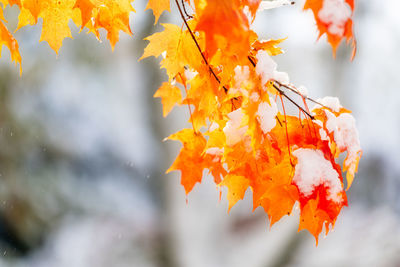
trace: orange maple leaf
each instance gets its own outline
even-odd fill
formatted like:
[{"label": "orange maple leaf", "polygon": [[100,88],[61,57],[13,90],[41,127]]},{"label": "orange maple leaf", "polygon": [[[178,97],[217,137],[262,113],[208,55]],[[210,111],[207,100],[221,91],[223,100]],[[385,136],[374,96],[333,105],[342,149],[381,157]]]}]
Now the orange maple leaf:
[{"label": "orange maple leaf", "polygon": [[160,97],[162,102],[163,108],[163,115],[165,118],[172,109],[175,104],[181,102],[182,98],[181,92],[179,88],[170,84],[171,83],[164,82],[160,88],[158,89],[154,95],[154,97]]},{"label": "orange maple leaf", "polygon": [[1,48],[3,44],[6,45],[9,49],[11,54],[11,58],[16,64],[19,63],[20,67],[20,73],[22,73],[21,60],[21,56],[19,51],[19,47],[18,43],[11,33],[8,30],[1,20],[0,21],[0,57],[1,55]]},{"label": "orange maple leaf", "polygon": [[203,174],[204,165],[204,161],[203,152],[206,145],[206,140],[201,133],[196,132],[191,129],[184,129],[168,137],[168,139],[182,141],[183,147],[180,152],[172,166],[167,170],[167,174],[172,171],[177,170],[181,171],[181,183],[185,189],[187,195],[193,188],[196,183],[201,182]]},{"label": "orange maple leaf", "polygon": [[332,221],[326,212],[318,208],[318,200],[313,199],[308,201],[306,205],[301,209],[300,222],[299,226],[298,231],[305,229],[309,231],[316,239],[316,243],[318,246],[318,237],[325,223],[329,225]]}]

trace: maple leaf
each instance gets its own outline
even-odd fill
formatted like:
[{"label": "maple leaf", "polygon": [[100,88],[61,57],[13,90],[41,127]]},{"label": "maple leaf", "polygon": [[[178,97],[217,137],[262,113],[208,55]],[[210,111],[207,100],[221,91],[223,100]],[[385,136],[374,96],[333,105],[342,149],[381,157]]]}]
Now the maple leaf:
[{"label": "maple leaf", "polygon": [[92,17],[93,16],[93,12],[96,6],[92,1],[93,0],[76,0],[74,7],[75,8],[79,10],[80,10],[81,16],[81,29],[83,29],[88,23]]},{"label": "maple leaf", "polygon": [[170,11],[170,0],[149,0],[145,10],[150,9],[152,9],[155,17],[155,21],[154,24],[157,24],[157,22],[159,18],[164,11]]},{"label": "maple leaf", "polygon": [[313,199],[308,201],[306,205],[302,208],[300,218],[300,222],[299,226],[298,231],[305,229],[309,231],[316,239],[316,243],[318,246],[318,237],[323,227],[324,223],[332,223],[327,213],[324,211],[318,208],[318,201]]},{"label": "maple leaf", "polygon": [[228,189],[228,197],[229,205],[228,212],[239,200],[243,199],[245,193],[250,184],[250,182],[246,177],[238,175],[234,175],[228,174],[220,184],[222,186],[226,186]]},{"label": "maple leaf", "polygon": [[20,67],[20,73],[22,73],[21,60],[21,56],[19,51],[19,47],[18,43],[13,36],[8,30],[1,20],[0,21],[0,58],[1,56],[1,49],[4,43],[9,49],[11,54],[11,58],[16,64],[19,63]]},{"label": "maple leaf", "polygon": [[292,185],[278,185],[269,188],[264,194],[261,198],[261,205],[269,216],[271,226],[278,221],[285,215],[290,215],[291,212],[295,203],[298,199],[298,191],[296,187]]},{"label": "maple leaf", "polygon": [[165,118],[172,109],[175,104],[180,102],[182,98],[181,92],[179,88],[168,83],[164,82],[160,88],[158,89],[154,95],[154,97],[160,97],[162,100],[163,110],[163,114]]},{"label": "maple leaf", "polygon": [[164,28],[164,30],[145,38],[149,43],[145,49],[143,55],[139,60],[152,56],[157,57],[163,55],[163,58],[161,62],[161,66],[166,69],[168,75],[171,80],[175,78],[178,73],[184,71],[184,67],[188,64],[196,66],[197,64],[201,64],[202,60],[190,35],[187,31],[183,31],[179,26],[171,24],[161,24]]},{"label": "maple leaf", "polygon": [[167,170],[167,174],[172,171],[177,170],[181,171],[181,183],[185,189],[187,195],[193,188],[196,183],[201,182],[203,174],[204,164],[204,157],[202,156],[204,149],[206,145],[206,140],[200,133],[196,132],[191,129],[183,129],[177,133],[172,135],[167,138],[173,140],[178,140],[182,142],[183,146],[180,152],[172,166]]},{"label": "maple leaf", "polygon": [[275,39],[277,40],[272,39],[264,41],[257,40],[256,39],[252,45],[252,49],[253,49],[252,53],[251,53],[253,57],[255,57],[258,51],[261,50],[267,51],[267,53],[271,56],[275,56],[280,54],[284,52],[283,51],[280,47],[276,46],[278,45],[285,40],[286,40],[286,38],[284,39]]},{"label": "maple leaf", "polygon": [[104,28],[107,32],[107,37],[110,43],[113,50],[119,39],[119,32],[122,31],[132,36],[132,32],[129,25],[129,17],[130,13],[134,11],[130,0],[97,0],[96,9],[97,9],[94,18],[94,26],[96,29],[100,28]]},{"label": "maple leaf", "polygon": [[73,9],[75,4],[75,0],[65,0],[61,1],[49,0],[40,0],[39,4],[40,10],[39,17],[43,18],[42,34],[39,41],[47,41],[52,49],[58,54],[58,52],[62,45],[63,40],[68,37],[72,38],[70,29],[68,25],[69,21],[72,17],[73,13]]},{"label": "maple leaf", "polygon": [[249,29],[249,25],[247,17],[239,7],[240,5],[238,0],[230,1],[232,0],[209,0],[199,16],[196,30],[205,32],[206,38],[206,45],[207,51],[210,57],[214,55],[218,49],[229,50],[231,54],[243,55],[248,52],[250,34]]}]

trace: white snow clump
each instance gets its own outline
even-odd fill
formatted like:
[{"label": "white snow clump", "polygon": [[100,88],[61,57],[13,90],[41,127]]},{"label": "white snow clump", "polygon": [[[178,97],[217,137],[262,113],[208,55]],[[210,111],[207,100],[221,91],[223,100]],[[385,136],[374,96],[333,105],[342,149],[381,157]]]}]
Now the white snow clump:
[{"label": "white snow clump", "polygon": [[276,125],[276,116],[278,112],[277,104],[276,103],[273,98],[270,98],[270,101],[271,105],[266,102],[261,102],[258,107],[257,114],[256,112],[257,119],[260,125],[261,129],[265,134],[271,131]]},{"label": "white snow clump", "polygon": [[258,50],[256,57],[258,61],[257,65],[256,66],[256,73],[261,76],[262,80],[262,84],[265,85],[269,80],[273,79],[283,84],[288,84],[289,82],[289,77],[287,73],[277,71],[277,66],[276,62],[272,59],[266,51],[262,50],[260,50],[259,52]]},{"label": "white snow clump", "polygon": [[341,203],[343,200],[341,193],[343,189],[338,172],[333,168],[332,163],[324,158],[322,151],[318,150],[301,148],[294,151],[293,155],[297,157],[298,162],[295,168],[295,173],[292,181],[298,186],[300,192],[306,197],[311,196],[316,186],[323,185],[329,188],[327,198],[337,203]]},{"label": "white snow clump", "polygon": [[229,121],[227,122],[225,127],[223,129],[224,134],[225,132],[226,139],[226,143],[228,146],[232,146],[242,140],[246,132],[247,132],[248,126],[242,126],[242,122],[244,115],[244,114],[241,108],[238,109],[234,111],[233,111],[228,114]]},{"label": "white snow clump", "polygon": [[324,0],[322,9],[319,11],[318,15],[319,19],[328,25],[328,30],[331,34],[339,36],[343,36],[345,29],[345,25],[348,19],[351,17],[352,13],[350,6],[343,0]]}]

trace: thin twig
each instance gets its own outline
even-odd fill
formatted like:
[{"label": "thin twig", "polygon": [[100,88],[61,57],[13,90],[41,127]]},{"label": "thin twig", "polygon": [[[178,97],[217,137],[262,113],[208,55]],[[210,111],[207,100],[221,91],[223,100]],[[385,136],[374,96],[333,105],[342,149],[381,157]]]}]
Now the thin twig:
[{"label": "thin twig", "polygon": [[[273,82],[278,84],[279,86],[279,87],[274,84],[273,85],[274,88],[278,91],[280,95],[282,95],[286,98],[292,103],[305,114],[311,118],[313,120],[315,119],[313,115],[312,115],[299,105],[293,100],[284,93],[280,88],[282,86],[289,89],[297,94],[298,94],[307,99],[308,98],[300,94],[300,93],[293,89],[284,85],[279,82],[275,80],[273,80]],[[248,57],[248,58],[253,67],[256,67],[256,64],[253,59],[249,56]],[[315,100],[309,99],[310,101],[316,102]]]},{"label": "thin twig", "polygon": [[299,105],[293,100],[289,97],[278,87],[274,84],[273,83],[273,87],[279,92],[279,94],[283,96],[287,99],[299,109],[305,114],[309,117],[310,117],[311,120],[315,120],[315,117],[305,110],[304,108]]},{"label": "thin twig", "polygon": [[279,85],[279,87],[283,87],[302,97],[309,101],[319,105],[325,108],[330,109],[330,108],[313,99],[303,95],[294,88],[288,85],[280,83],[280,82],[275,80],[273,81]]},{"label": "thin twig", "polygon": [[184,2],[184,0],[181,0],[182,5],[183,9],[183,10],[185,14],[189,19],[193,19],[193,16],[188,14],[187,9],[186,11],[186,6]]},{"label": "thin twig", "polygon": [[284,114],[285,121],[283,122],[285,122],[285,126],[287,142],[289,157],[290,162],[293,167],[294,165],[292,161],[290,146],[290,142],[288,130],[288,123],[287,119],[286,112],[283,101],[282,97],[282,93],[281,95],[279,95],[281,101],[282,107]]},{"label": "thin twig", "polygon": [[[192,123],[192,127],[194,132],[197,133],[197,131],[196,131],[193,119],[192,112],[190,104],[189,98],[187,98],[187,105],[189,110],[191,123]],[[188,92],[186,82],[182,85],[184,85],[184,90],[185,88],[186,95],[188,95]],[[178,73],[182,81],[184,80],[181,74],[182,73]]]}]

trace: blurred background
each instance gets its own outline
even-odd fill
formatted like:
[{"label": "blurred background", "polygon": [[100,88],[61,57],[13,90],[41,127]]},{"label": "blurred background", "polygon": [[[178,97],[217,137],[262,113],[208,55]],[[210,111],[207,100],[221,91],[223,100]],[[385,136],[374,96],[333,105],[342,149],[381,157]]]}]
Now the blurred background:
[{"label": "blurred background", "polygon": [[[187,127],[188,112],[185,107],[175,109],[166,119],[162,118],[160,101],[151,97],[167,75],[158,68],[158,59],[152,58],[138,62],[146,43],[142,38],[162,29],[155,25],[151,11],[144,11],[146,0],[133,3],[137,13],[132,16],[133,38],[123,34],[113,53],[107,40],[99,44],[92,35],[81,33],[72,24],[74,40],[66,39],[58,57],[45,43],[38,43],[41,26],[25,27],[16,33],[23,59],[23,75],[19,78],[19,70],[10,62],[8,50],[4,48],[0,66],[0,266],[68,267],[183,266],[197,267],[238,266],[262,267],[293,266],[400,266],[400,98],[400,51],[400,21],[397,16],[400,5],[398,0],[356,0],[355,30],[358,43],[358,54],[353,62],[349,61],[351,48],[341,45],[336,60],[332,60],[331,49],[324,38],[316,43],[317,32],[310,12],[301,12],[303,1],[297,1],[294,6],[259,13],[255,28],[263,39],[289,37],[282,45],[286,53],[275,58],[280,70],[288,72],[293,84],[307,86],[311,97],[338,96],[345,107],[352,110],[356,118],[364,154],[354,183],[349,192],[349,204],[339,217],[335,229],[315,247],[315,239],[306,232],[297,233],[298,215],[284,218],[270,229],[266,216],[261,209],[251,212],[251,191],[229,213],[225,190],[221,202],[215,185],[209,176],[186,197],[178,173],[163,174],[178,154],[179,142],[162,142],[163,138],[183,127]],[[175,8],[163,15],[160,21],[181,24]],[[17,8],[10,8],[6,14],[8,20],[16,24]]]}]

